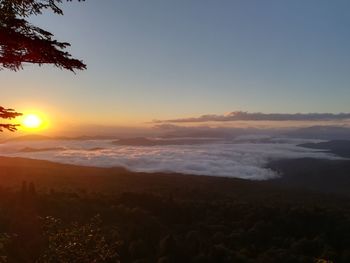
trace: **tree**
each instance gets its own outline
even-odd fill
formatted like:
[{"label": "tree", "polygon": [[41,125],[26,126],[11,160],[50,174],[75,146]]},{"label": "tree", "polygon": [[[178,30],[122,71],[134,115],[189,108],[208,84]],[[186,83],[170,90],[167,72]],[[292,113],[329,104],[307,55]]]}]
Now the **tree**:
[{"label": "tree", "polygon": [[15,70],[21,69],[24,63],[34,63],[39,65],[46,64],[52,64],[59,68],[72,71],[86,69],[86,65],[80,60],[72,58],[70,53],[64,50],[71,45],[66,42],[60,42],[52,38],[53,34],[39,27],[33,25],[26,20],[29,16],[42,14],[43,11],[48,9],[59,15],[63,15],[63,11],[59,8],[58,4],[63,0],[0,0],[0,67]]},{"label": "tree", "polygon": [[64,225],[62,221],[53,217],[48,217],[44,218],[44,235],[47,240],[47,246],[43,253],[36,262],[40,263],[57,262],[86,263],[102,263],[111,262],[120,263],[119,256],[117,252],[117,242],[110,242],[102,230],[102,222],[100,216],[98,214],[85,224],[77,223],[76,222],[69,225]]},{"label": "tree", "polygon": [[[16,112],[12,109],[7,109],[0,106],[0,118],[5,119],[12,119],[17,117],[23,114]],[[5,129],[6,129],[10,131],[15,131],[18,124],[0,124],[0,132],[4,131],[2,130]]]},{"label": "tree", "polygon": [[[86,65],[80,60],[73,58],[70,53],[65,50],[71,45],[66,42],[60,42],[53,38],[53,34],[39,27],[33,25],[26,20],[31,16],[36,15],[40,15],[46,10],[50,10],[59,15],[63,15],[63,12],[59,5],[63,0],[0,0],[0,70],[4,69],[8,69],[16,71],[22,69],[24,63],[38,64],[40,66],[44,64],[51,64],[61,69],[72,71],[86,69]],[[9,119],[14,118],[22,114],[16,112],[12,109],[6,109],[0,106],[0,118]],[[0,132],[4,129],[15,131],[18,125],[6,124],[0,124]]]}]

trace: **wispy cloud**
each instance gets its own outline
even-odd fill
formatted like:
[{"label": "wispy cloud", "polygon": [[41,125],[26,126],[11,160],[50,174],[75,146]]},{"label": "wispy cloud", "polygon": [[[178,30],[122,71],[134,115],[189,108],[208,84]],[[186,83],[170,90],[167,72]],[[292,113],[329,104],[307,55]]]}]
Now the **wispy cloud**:
[{"label": "wispy cloud", "polygon": [[240,111],[236,111],[221,115],[215,115],[211,114],[199,116],[200,117],[184,118],[173,119],[163,120],[154,120],[153,123],[190,123],[213,122],[217,122],[240,121],[326,121],[343,120],[350,119],[350,113],[339,113],[335,114],[331,113],[297,113],[293,114],[283,113],[262,113],[260,112],[252,113]]}]

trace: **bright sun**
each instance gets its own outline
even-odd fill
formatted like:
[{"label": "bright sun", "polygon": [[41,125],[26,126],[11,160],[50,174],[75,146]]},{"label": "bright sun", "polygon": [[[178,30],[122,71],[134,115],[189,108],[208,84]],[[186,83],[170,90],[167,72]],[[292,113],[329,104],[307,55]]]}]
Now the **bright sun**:
[{"label": "bright sun", "polygon": [[33,114],[29,114],[29,115],[24,116],[22,123],[25,128],[34,129],[39,128],[42,124],[43,121],[42,120],[38,115]]}]

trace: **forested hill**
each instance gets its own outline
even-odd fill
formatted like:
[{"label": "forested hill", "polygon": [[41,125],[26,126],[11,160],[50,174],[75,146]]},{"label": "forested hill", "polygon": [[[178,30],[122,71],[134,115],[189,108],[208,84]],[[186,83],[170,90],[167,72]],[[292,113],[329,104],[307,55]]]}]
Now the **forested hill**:
[{"label": "forested hill", "polygon": [[328,151],[339,156],[347,158],[350,158],[350,140],[334,140],[330,141],[317,143],[310,143],[300,144],[299,146],[308,148],[317,149]]},{"label": "forested hill", "polygon": [[279,173],[280,177],[267,182],[267,184],[274,184],[283,187],[308,190],[313,190],[311,191],[331,194],[342,195],[350,197],[350,160],[328,160],[320,159],[303,158],[299,159],[288,159],[272,161],[268,165],[269,168]]},{"label": "forested hill", "polygon": [[139,262],[193,262],[198,263],[221,262],[262,263],[329,262],[350,263],[350,212],[349,199],[338,195],[328,195],[301,189],[282,186],[269,182],[255,182],[236,179],[157,173],[153,174],[141,173],[134,173],[121,169],[93,168],[58,164],[42,161],[14,158],[0,158],[0,244],[0,256],[8,262],[74,262],[78,263]]}]

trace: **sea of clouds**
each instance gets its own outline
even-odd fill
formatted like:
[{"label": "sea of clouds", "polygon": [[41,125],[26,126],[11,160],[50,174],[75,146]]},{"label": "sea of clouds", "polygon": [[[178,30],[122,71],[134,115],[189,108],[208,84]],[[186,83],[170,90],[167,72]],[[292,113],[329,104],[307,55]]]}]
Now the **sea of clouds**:
[{"label": "sea of clouds", "polygon": [[5,156],[20,157],[52,161],[60,163],[101,167],[124,167],[132,171],[153,172],[174,172],[187,174],[217,176],[241,178],[255,180],[263,180],[275,178],[279,174],[265,167],[272,160],[291,158],[316,158],[335,159],[339,157],[317,150],[309,149],[297,146],[297,144],[306,142],[305,140],[285,139],[272,138],[269,142],[250,142],[241,138],[241,140],[210,143],[197,145],[172,145],[150,146],[123,146],[113,144],[111,140],[54,140],[9,142],[0,144],[0,155]]}]

